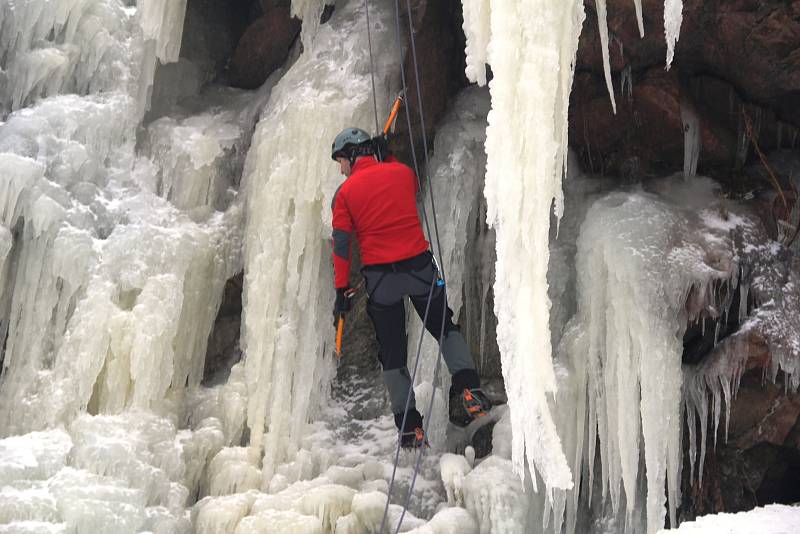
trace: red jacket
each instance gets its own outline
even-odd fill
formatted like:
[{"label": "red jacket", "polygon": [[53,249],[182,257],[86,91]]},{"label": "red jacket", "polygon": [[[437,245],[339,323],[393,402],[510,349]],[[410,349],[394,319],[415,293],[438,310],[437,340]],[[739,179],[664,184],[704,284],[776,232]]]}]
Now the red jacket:
[{"label": "red jacket", "polygon": [[341,185],[334,196],[332,204],[333,218],[333,257],[336,289],[349,286],[350,254],[353,231],[360,246],[362,262],[366,265],[389,263],[411,258],[429,249],[429,245],[424,236],[420,222],[416,202],[416,196],[419,186],[416,176],[410,168],[391,157],[381,163],[369,155],[359,159],[353,167],[350,175]]}]

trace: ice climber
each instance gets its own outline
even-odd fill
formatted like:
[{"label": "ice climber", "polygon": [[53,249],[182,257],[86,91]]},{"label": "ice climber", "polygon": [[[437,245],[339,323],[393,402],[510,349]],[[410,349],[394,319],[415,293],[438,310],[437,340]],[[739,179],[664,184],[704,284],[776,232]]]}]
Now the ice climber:
[{"label": "ice climber", "polygon": [[353,236],[358,241],[364,266],[361,271],[365,280],[368,314],[373,323],[379,345],[379,355],[396,425],[401,432],[401,446],[409,448],[418,447],[425,443],[422,416],[416,408],[412,388],[409,408],[404,427],[402,423],[407,397],[412,384],[407,367],[407,340],[405,326],[404,298],[408,296],[417,313],[423,319],[432,282],[434,286],[425,328],[438,339],[442,330],[442,317],[445,321],[441,346],[444,359],[452,378],[449,400],[449,418],[452,423],[462,427],[487,413],[492,406],[480,387],[480,380],[464,338],[452,320],[452,311],[447,304],[443,284],[428,243],[423,234],[416,203],[419,184],[413,170],[390,156],[381,161],[376,158],[375,143],[365,131],[357,128],[347,128],[337,135],[332,146],[332,158],[339,163],[341,172],[346,178],[335,193],[332,203],[333,253],[336,295],[334,310],[334,321],[350,310],[350,300],[346,294],[349,288],[350,253]]}]

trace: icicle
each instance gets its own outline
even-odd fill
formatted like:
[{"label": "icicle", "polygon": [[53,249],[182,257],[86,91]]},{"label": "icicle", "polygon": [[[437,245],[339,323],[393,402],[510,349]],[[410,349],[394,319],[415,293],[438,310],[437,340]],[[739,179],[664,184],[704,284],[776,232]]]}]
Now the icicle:
[{"label": "icicle", "polygon": [[137,5],[141,23],[145,38],[155,42],[155,55],[163,63],[176,62],[179,58],[187,0],[139,0]]},{"label": "icicle", "polygon": [[665,0],[664,9],[664,21],[665,35],[667,46],[666,70],[669,70],[674,56],[674,50],[679,38],[682,21],[682,15],[683,5],[682,0]]},{"label": "icicle", "polygon": [[291,0],[291,15],[298,18],[302,21],[301,38],[304,50],[310,52],[312,48],[315,36],[320,26],[320,20],[325,4],[333,2],[322,0]]},{"label": "icicle", "polygon": [[[493,2],[490,16],[491,40],[488,47],[489,59],[494,75],[491,86],[492,108],[487,131],[486,150],[488,156],[485,194],[488,208],[487,220],[496,230],[497,263],[495,286],[495,309],[498,319],[498,337],[513,429],[512,459],[515,472],[523,477],[525,464],[538,471],[548,489],[573,487],[573,482],[546,398],[556,390],[550,343],[547,278],[549,223],[555,202],[555,216],[561,217],[563,204],[560,184],[566,162],[567,112],[579,33],[584,16],[582,2],[575,0],[563,2],[517,2],[505,0]],[[536,13],[539,22],[534,28],[525,22],[531,13]],[[508,131],[520,132],[519,136],[509,139]],[[542,49],[558,51],[552,54],[540,54]],[[537,145],[541,150],[524,150]]]},{"label": "icicle", "polygon": [[601,45],[605,80],[612,106],[613,113],[616,114],[616,107],[613,84],[611,74],[609,52],[609,42],[607,22],[607,9],[606,0],[596,0],[598,22]]},{"label": "icicle", "polygon": [[749,150],[750,142],[744,123],[743,118],[739,114],[738,127],[738,140],[735,161],[735,167],[740,168],[744,165],[747,159]]},{"label": "icicle", "polygon": [[643,20],[642,5],[641,0],[634,0],[636,14],[638,27],[639,28],[640,38],[644,38],[644,27]]},{"label": "icicle", "polygon": [[633,100],[632,94],[633,88],[632,72],[632,68],[629,63],[621,72],[620,76],[620,80],[621,94],[625,96],[630,104]]},{"label": "icicle", "polygon": [[681,116],[684,133],[684,160],[683,173],[685,179],[693,178],[696,174],[701,145],[700,132],[700,121],[693,108],[688,102],[681,102]]},{"label": "icicle", "polygon": [[463,22],[462,27],[466,37],[466,67],[465,72],[468,79],[472,82],[477,82],[480,87],[486,84],[486,77],[487,51],[491,36],[490,15],[490,8],[491,0],[462,0]]}]

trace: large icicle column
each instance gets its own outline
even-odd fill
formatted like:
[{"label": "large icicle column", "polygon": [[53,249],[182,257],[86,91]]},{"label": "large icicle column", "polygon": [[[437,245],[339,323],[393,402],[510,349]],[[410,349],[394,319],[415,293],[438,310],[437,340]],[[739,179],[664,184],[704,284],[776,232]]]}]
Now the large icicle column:
[{"label": "large icicle column", "polygon": [[[734,233],[748,233],[756,224],[733,211],[739,208],[731,206],[729,215],[720,215],[716,185],[711,180],[699,177],[685,183],[680,174],[655,185],[661,195],[641,193],[613,193],[594,203],[586,215],[577,244],[578,308],[563,338],[560,353],[574,378],[578,411],[587,415],[576,418],[573,412],[563,419],[563,432],[582,436],[576,443],[573,468],[576,473],[588,472],[588,488],[601,469],[601,489],[604,500],[610,497],[611,519],[636,532],[654,533],[663,527],[668,496],[670,524],[676,525],[676,509],[680,499],[682,370],[683,336],[689,319],[696,320],[703,306],[714,308],[713,313],[728,314],[732,299],[721,302],[722,286],[736,287],[742,254],[734,245]],[[568,503],[568,514],[574,514],[578,495]],[[599,448],[600,466],[595,466],[595,443]],[[624,504],[625,514],[617,516]]]},{"label": "large icicle column", "polygon": [[[344,127],[357,126],[371,131],[373,123],[370,66],[363,2],[354,0],[338,6],[330,22],[320,27],[314,39],[313,53],[307,50],[276,87],[259,123],[247,161],[244,180],[249,193],[245,241],[244,341],[249,395],[248,420],[254,453],[263,450],[263,483],[268,485],[275,465],[285,460],[297,446],[313,407],[325,398],[333,367],[333,334],[330,311],[333,295],[330,238],[331,199],[338,184],[343,180],[329,154],[331,140]],[[388,108],[398,68],[398,53],[394,43],[392,11],[389,1],[371,2],[370,10],[379,110]]]},{"label": "large icicle column", "polygon": [[492,102],[486,139],[487,167],[485,194],[488,206],[487,220],[497,231],[497,266],[494,290],[499,344],[513,430],[512,458],[517,472],[523,475],[525,465],[538,470],[547,488],[571,488],[573,482],[548,405],[548,395],[556,392],[556,380],[552,362],[549,323],[550,302],[547,293],[548,244],[551,214],[561,215],[562,207],[561,179],[565,168],[567,144],[567,112],[579,35],[584,17],[582,2],[578,0],[463,0],[464,28],[467,39],[467,74],[472,81],[484,82],[484,62],[487,57],[495,78],[489,83]]}]

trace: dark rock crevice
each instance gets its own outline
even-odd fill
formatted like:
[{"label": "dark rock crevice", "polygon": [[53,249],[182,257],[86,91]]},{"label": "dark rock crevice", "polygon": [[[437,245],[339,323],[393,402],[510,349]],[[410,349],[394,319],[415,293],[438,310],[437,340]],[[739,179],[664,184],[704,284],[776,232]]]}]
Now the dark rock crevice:
[{"label": "dark rock crevice", "polygon": [[233,366],[241,360],[240,337],[242,313],[243,272],[240,272],[227,281],[224,290],[223,296],[213,328],[209,337],[205,361],[203,378],[201,383],[205,386],[213,386],[226,382]]}]

